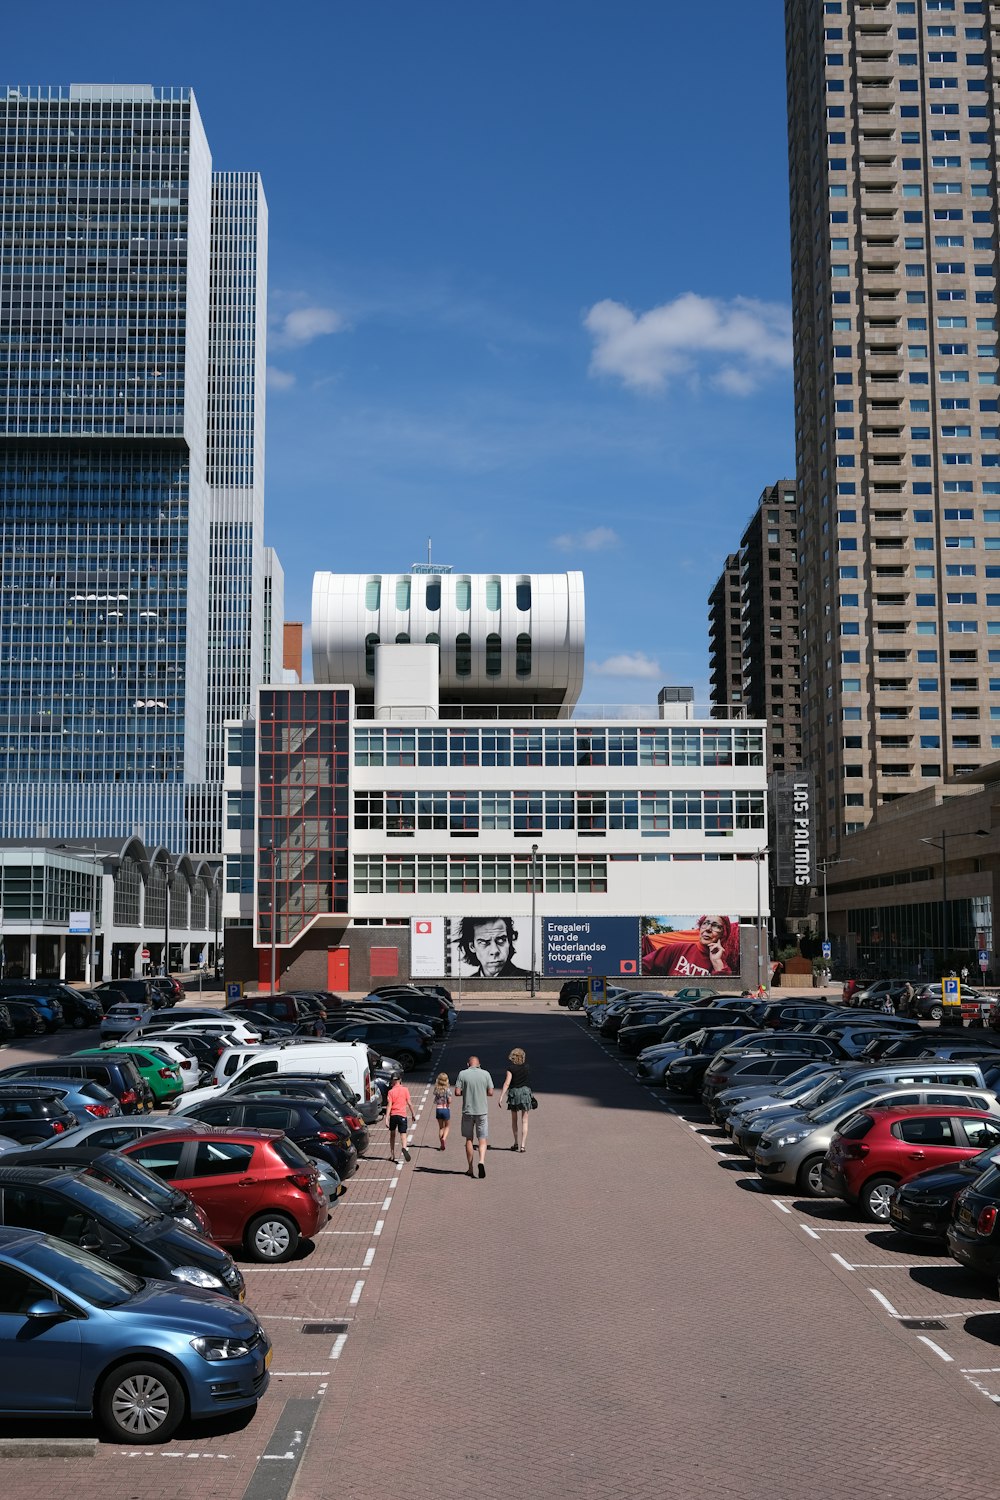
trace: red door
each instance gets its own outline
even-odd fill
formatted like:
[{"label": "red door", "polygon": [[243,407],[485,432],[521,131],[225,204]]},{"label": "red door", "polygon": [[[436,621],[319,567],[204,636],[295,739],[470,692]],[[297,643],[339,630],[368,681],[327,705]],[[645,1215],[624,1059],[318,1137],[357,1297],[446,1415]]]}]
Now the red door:
[{"label": "red door", "polygon": [[349,990],[350,986],[350,951],[348,947],[328,948],[327,988],[335,993]]}]

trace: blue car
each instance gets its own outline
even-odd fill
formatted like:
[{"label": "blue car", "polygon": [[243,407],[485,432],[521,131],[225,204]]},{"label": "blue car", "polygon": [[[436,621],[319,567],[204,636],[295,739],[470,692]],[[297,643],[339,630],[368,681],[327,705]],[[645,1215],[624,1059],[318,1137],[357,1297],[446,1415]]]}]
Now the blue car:
[{"label": "blue car", "polygon": [[0,1094],[6,1085],[14,1085],[20,1091],[37,1088],[39,1093],[58,1095],[62,1103],[75,1116],[78,1125],[122,1116],[121,1106],[115,1096],[98,1083],[85,1079],[73,1079],[57,1075],[51,1077],[33,1076],[29,1078],[7,1079],[0,1078]]},{"label": "blue car", "polygon": [[193,1420],[217,1418],[221,1412],[254,1406],[268,1386],[272,1345],[254,1314],[240,1304],[195,1287],[178,1289],[166,1282],[141,1279],[63,1240],[26,1229],[0,1227],[0,1411],[4,1416],[95,1418],[110,1438],[132,1445],[166,1441],[187,1414]]}]

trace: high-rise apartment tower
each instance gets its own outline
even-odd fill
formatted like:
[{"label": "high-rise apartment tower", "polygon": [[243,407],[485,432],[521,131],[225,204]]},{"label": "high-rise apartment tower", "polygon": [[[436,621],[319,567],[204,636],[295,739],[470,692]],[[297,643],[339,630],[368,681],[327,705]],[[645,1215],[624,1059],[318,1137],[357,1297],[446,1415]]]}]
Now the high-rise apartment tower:
[{"label": "high-rise apartment tower", "polygon": [[816,772],[821,850],[836,857],[844,835],[864,827],[878,806],[931,781],[968,771],[1000,751],[1000,409],[997,354],[997,148],[993,125],[1000,57],[994,50],[1000,13],[996,0],[786,0],[796,436],[805,761]]},{"label": "high-rise apartment tower", "polygon": [[10,87],[0,99],[0,567],[0,833],[8,837],[117,837],[139,832],[148,845],[208,854],[221,847],[222,722],[245,711],[261,672],[262,495],[266,210],[258,178],[251,173],[215,173],[194,97],[188,89],[74,84],[68,88]]}]

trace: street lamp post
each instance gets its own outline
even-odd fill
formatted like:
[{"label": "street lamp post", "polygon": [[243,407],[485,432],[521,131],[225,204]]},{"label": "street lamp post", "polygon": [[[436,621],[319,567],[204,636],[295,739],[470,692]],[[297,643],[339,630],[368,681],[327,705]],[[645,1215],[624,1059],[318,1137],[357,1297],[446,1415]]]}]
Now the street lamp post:
[{"label": "street lamp post", "polygon": [[839,864],[856,862],[852,856],[845,858],[823,858],[819,862],[823,878],[823,943],[829,945],[828,913],[827,872],[829,867]]},{"label": "street lamp post", "polygon": [[530,991],[531,997],[535,997],[536,991],[536,860],[538,845],[532,843],[531,850],[531,970]]},{"label": "street lamp post", "polygon": [[763,990],[762,967],[763,951],[762,928],[761,865],[770,852],[768,848],[757,850],[755,857],[757,867],[757,967],[758,990]]},{"label": "street lamp post", "polygon": [[213,954],[213,971],[214,977],[217,981],[219,974],[219,944],[220,914],[222,894],[222,865],[216,869],[216,875],[213,890],[214,918],[215,940]]},{"label": "street lamp post", "polygon": [[170,971],[169,939],[170,907],[172,880],[174,871],[168,859],[165,863],[165,878],[166,882],[165,897],[164,932],[163,973],[165,977],[169,977]]},{"label": "street lamp post", "polygon": [[[942,828],[940,841],[926,837],[920,841],[941,850],[942,856],[942,885],[941,908],[942,949],[942,974],[948,965],[948,951],[950,946],[949,915],[947,889],[947,857],[948,831]],[[978,829],[965,836],[974,837],[990,837],[990,830]],[[950,1018],[944,1013],[950,1008],[942,1004],[942,1024]]]}]

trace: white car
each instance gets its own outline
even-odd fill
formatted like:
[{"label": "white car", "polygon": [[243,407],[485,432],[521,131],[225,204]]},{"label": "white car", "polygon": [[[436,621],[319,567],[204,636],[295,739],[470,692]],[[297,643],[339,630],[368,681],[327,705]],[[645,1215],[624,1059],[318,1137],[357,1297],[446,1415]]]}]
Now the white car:
[{"label": "white car", "polygon": [[185,1035],[193,1033],[221,1037],[228,1046],[243,1046],[261,1043],[262,1035],[256,1026],[239,1018],[221,1015],[216,1021],[200,1018],[174,1024],[164,1028],[156,1023],[155,1017],[144,1027],[139,1028],[128,1040],[133,1041],[142,1040],[143,1034],[154,1030],[157,1034],[157,1041],[169,1040],[175,1037],[182,1042]]}]

